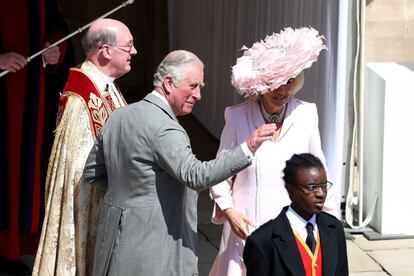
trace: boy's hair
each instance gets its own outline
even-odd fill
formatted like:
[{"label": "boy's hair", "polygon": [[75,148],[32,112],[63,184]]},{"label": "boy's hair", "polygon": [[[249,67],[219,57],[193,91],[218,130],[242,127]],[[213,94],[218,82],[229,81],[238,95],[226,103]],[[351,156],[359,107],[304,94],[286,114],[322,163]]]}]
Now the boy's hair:
[{"label": "boy's hair", "polygon": [[296,182],[297,174],[297,173],[300,169],[307,168],[317,168],[324,169],[324,167],[320,159],[312,154],[308,153],[305,153],[301,154],[294,154],[290,159],[286,161],[286,165],[283,171],[284,174],[283,179],[286,185],[287,184],[292,184]]}]

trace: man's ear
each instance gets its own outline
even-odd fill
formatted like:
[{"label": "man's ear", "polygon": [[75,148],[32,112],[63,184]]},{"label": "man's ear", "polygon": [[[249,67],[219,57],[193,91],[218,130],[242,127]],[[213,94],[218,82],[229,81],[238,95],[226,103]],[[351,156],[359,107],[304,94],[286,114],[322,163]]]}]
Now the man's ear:
[{"label": "man's ear", "polygon": [[163,83],[166,93],[170,94],[172,92],[174,84],[173,79],[171,76],[167,75],[164,79]]},{"label": "man's ear", "polygon": [[112,54],[111,47],[108,45],[103,45],[102,48],[102,53],[103,57],[107,59],[111,59]]}]

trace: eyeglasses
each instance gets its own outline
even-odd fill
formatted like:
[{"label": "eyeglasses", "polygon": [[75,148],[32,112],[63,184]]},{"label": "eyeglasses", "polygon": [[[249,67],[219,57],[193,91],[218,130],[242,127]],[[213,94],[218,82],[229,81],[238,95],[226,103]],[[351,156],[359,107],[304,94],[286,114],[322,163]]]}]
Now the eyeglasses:
[{"label": "eyeglasses", "polygon": [[131,53],[132,49],[134,46],[133,42],[131,42],[126,45],[114,45],[106,44],[102,45],[99,49],[102,49],[104,45],[106,45],[120,49],[122,51],[129,53]]},{"label": "eyeglasses", "polygon": [[131,42],[126,45],[113,45],[113,47],[115,47],[125,52],[131,53],[131,51],[134,46],[133,42]]},{"label": "eyeglasses", "polygon": [[333,183],[329,181],[328,181],[327,182],[319,184],[313,183],[305,185],[302,185],[298,183],[294,183],[294,185],[292,186],[299,187],[300,187],[304,189],[309,192],[313,192],[314,193],[320,189],[322,189],[322,191],[326,191],[333,187]]}]

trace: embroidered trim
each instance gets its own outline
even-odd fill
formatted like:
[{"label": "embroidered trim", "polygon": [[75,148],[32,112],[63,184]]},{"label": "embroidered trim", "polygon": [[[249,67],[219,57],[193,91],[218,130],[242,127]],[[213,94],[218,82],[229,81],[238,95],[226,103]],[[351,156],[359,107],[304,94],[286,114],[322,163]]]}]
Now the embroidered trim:
[{"label": "embroidered trim", "polygon": [[109,115],[115,108],[112,103],[108,103],[104,96],[103,97],[93,81],[85,74],[80,70],[75,68],[71,68],[69,72],[68,80],[65,86],[64,91],[60,98],[60,106],[59,108],[60,112],[63,112],[66,102],[65,98],[71,94],[75,94],[81,97],[84,101],[88,111],[89,119],[94,140],[95,140],[106,121],[109,117]]}]

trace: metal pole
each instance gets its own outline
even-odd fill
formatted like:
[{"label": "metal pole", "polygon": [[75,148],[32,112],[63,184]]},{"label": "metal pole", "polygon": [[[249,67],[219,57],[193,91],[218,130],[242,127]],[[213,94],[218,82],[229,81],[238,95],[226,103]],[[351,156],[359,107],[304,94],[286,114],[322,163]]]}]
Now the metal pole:
[{"label": "metal pole", "polygon": [[[85,25],[79,28],[75,31],[61,39],[55,42],[49,46],[28,57],[27,58],[27,62],[29,62],[36,57],[40,55],[44,52],[53,47],[56,46],[72,37],[81,32],[90,26],[95,20],[107,17],[109,15],[122,8],[134,3],[135,0],[128,0],[123,2],[123,3],[111,10],[99,17]],[[0,73],[0,78],[9,73],[10,72],[6,70]]]}]

